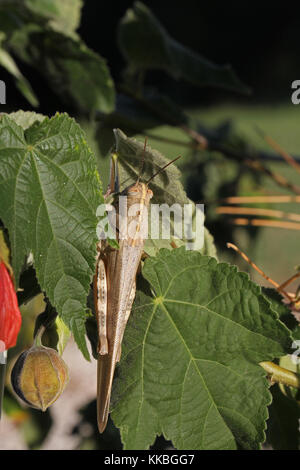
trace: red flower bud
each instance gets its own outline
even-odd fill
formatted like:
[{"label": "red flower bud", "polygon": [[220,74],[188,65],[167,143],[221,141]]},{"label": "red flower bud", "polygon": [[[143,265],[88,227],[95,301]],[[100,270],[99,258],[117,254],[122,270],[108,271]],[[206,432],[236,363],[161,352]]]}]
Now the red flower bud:
[{"label": "red flower bud", "polygon": [[0,260],[0,352],[2,352],[14,346],[15,346],[17,338],[21,325],[21,317],[16,294],[12,280],[4,262]]}]

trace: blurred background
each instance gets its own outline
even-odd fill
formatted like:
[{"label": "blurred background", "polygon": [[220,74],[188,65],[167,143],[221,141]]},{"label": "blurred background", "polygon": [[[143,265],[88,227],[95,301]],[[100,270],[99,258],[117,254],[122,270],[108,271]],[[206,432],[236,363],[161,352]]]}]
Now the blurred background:
[{"label": "blurred background", "polygon": [[[296,195],[300,186],[300,174],[289,164],[263,139],[257,128],[270,136],[287,152],[300,161],[300,106],[292,103],[292,82],[300,78],[300,48],[298,39],[300,28],[300,8],[265,2],[226,2],[190,0],[183,2],[165,0],[161,2],[144,0],[144,2],[174,40],[218,65],[230,64],[239,80],[250,89],[250,94],[208,86],[199,87],[187,81],[173,78],[163,70],[150,69],[143,78],[143,86],[158,90],[188,116],[188,126],[213,143],[211,148],[199,150],[181,125],[171,125],[167,121],[133,131],[127,123],[124,130],[141,140],[147,135],[149,144],[170,158],[182,155],[178,163],[187,194],[194,202],[204,202],[206,210],[206,226],[214,237],[219,260],[237,264],[241,270],[249,272],[251,278],[262,285],[269,285],[240,256],[226,248],[226,242],[233,242],[273,279],[281,283],[294,273],[298,264],[299,226],[265,227],[236,225],[233,214],[218,213],[228,197],[287,195]],[[110,423],[102,438],[96,433],[95,412],[96,368],[94,360],[90,365],[85,361],[74,344],[69,342],[64,357],[70,368],[71,382],[61,398],[45,414],[20,407],[7,388],[6,395],[6,411],[0,425],[0,449],[26,449],[121,448],[118,431]],[[34,111],[51,116],[57,111],[67,111],[79,121],[86,132],[88,141],[98,160],[99,171],[105,189],[108,175],[109,149],[112,142],[112,127],[122,127],[122,110],[108,122],[101,112],[93,116],[77,107],[75,102],[57,94],[43,73],[25,60],[18,60],[18,66],[31,85],[39,102]],[[86,45],[105,59],[118,93],[121,89],[126,61],[117,39],[117,26],[134,1],[112,2],[98,2],[84,1],[82,7],[81,21],[77,32]],[[1,107],[1,111],[33,110],[6,69],[0,66],[0,78],[7,84],[7,105]],[[25,306],[26,319],[23,323],[23,342],[9,352],[12,358],[32,342],[32,330],[35,315],[43,310],[40,297]],[[263,204],[247,203],[247,207],[281,211],[295,215],[300,214],[298,202],[272,204],[268,201]],[[172,445],[158,437],[156,448],[167,448]],[[247,165],[249,158],[260,162],[267,171],[254,164]],[[225,152],[217,151],[220,145],[225,146]],[[262,220],[275,220],[266,215]]]}]

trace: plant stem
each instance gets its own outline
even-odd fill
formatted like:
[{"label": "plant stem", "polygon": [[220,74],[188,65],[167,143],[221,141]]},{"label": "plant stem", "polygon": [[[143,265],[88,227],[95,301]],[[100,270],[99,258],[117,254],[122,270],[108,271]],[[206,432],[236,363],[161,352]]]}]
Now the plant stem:
[{"label": "plant stem", "polygon": [[300,272],[297,272],[297,273],[290,277],[290,278],[280,285],[280,288],[283,289],[288,285],[293,282],[293,281],[299,277],[300,277]]},{"label": "plant stem", "polygon": [[[165,112],[158,107],[154,106],[151,102],[144,97],[130,90],[126,86],[120,87],[121,92],[136,100],[147,109],[153,112],[159,118],[166,121],[167,124],[172,125],[180,129],[191,138],[192,142],[196,143],[199,150],[205,150],[216,151],[222,153],[227,157],[236,161],[239,163],[243,163],[249,167],[266,175],[272,179],[276,184],[289,190],[296,194],[300,194],[300,187],[291,183],[283,176],[272,171],[261,163],[262,155],[257,152],[242,152],[237,149],[232,148],[222,143],[210,141],[204,135],[184,124],[178,124],[177,119],[170,118],[169,114],[165,115]],[[290,160],[293,160],[294,164],[297,165],[297,161],[290,156]]]},{"label": "plant stem", "polygon": [[221,201],[224,202],[232,204],[259,203],[285,203],[300,202],[300,196],[288,196],[276,195],[272,196],[266,195],[268,196],[238,196],[225,198]]},{"label": "plant stem", "polygon": [[288,153],[268,135],[264,135],[264,138],[267,143],[284,158],[285,161],[291,166],[299,173],[300,173],[300,166],[298,162]]},{"label": "plant stem", "polygon": [[235,215],[237,214],[248,215],[252,215],[272,217],[282,219],[287,219],[292,221],[296,221],[300,222],[300,214],[289,213],[284,211],[267,209],[253,208],[244,207],[226,206],[221,206],[216,209],[216,213],[221,214],[231,214]]},{"label": "plant stem", "polygon": [[266,219],[253,219],[241,218],[231,219],[230,223],[235,224],[233,225],[248,226],[274,227],[292,230],[300,230],[300,224],[295,222],[278,221],[274,220]]},{"label": "plant stem", "polygon": [[41,325],[37,332],[35,337],[34,340],[34,347],[38,347],[42,346],[42,337],[46,329],[44,325]]},{"label": "plant stem", "polygon": [[200,149],[204,150],[204,149],[208,148],[209,144],[208,141],[205,136],[202,135],[184,124],[180,126],[182,130],[194,140],[198,144],[199,148]]},{"label": "plant stem", "polygon": [[289,370],[281,367],[271,362],[260,362],[260,366],[267,372],[272,384],[273,383],[278,383],[296,388],[300,389],[300,376],[296,373]]},{"label": "plant stem", "polygon": [[[268,168],[263,165],[260,160],[260,154],[255,155],[244,152],[234,149],[222,144],[213,142],[208,142],[208,150],[215,151],[222,153],[229,158],[235,160],[240,163],[243,163],[254,170],[262,173],[269,177],[278,185],[287,189],[288,189],[296,194],[300,194],[300,188],[292,183],[289,182],[286,178],[281,175],[274,172]],[[280,162],[279,158],[277,162]]]}]

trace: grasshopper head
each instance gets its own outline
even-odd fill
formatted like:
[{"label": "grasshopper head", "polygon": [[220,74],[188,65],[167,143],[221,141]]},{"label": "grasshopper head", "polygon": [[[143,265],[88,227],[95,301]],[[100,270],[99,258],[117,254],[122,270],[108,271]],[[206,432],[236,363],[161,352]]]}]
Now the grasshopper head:
[{"label": "grasshopper head", "polygon": [[148,207],[150,199],[153,197],[153,192],[149,189],[147,184],[138,182],[128,188],[127,193],[128,198],[133,200],[134,202],[138,202],[146,204]]}]

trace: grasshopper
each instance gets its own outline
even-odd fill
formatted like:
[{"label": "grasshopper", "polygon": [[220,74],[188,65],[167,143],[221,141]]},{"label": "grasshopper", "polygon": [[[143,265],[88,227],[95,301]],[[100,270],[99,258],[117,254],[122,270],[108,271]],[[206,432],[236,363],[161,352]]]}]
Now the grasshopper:
[{"label": "grasshopper", "polygon": [[[111,392],[115,368],[121,357],[121,345],[125,329],[132,307],[136,291],[136,277],[143,253],[144,239],[147,235],[143,229],[153,193],[148,187],[149,182],[169,165],[180,157],[177,157],[162,168],[145,183],[141,183],[139,176],[137,182],[124,190],[121,194],[127,196],[127,220],[125,224],[117,205],[117,216],[116,220],[117,238],[119,245],[119,249],[112,248],[107,242],[100,241],[97,248],[99,253],[96,264],[96,273],[94,279],[94,299],[97,322],[98,336],[97,398],[97,420],[100,433],[105,430],[108,418]],[[112,156],[111,163],[111,174],[108,194],[117,190],[118,180],[117,161]],[[135,229],[134,233],[124,236],[124,226],[129,227],[133,222]],[[133,207],[138,209],[131,215]]]}]

